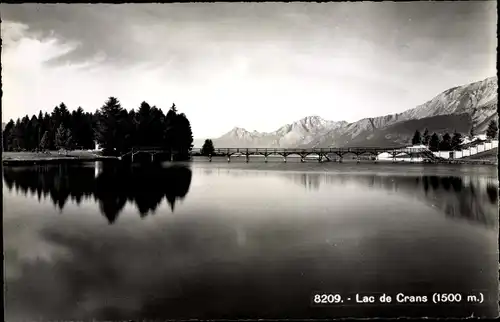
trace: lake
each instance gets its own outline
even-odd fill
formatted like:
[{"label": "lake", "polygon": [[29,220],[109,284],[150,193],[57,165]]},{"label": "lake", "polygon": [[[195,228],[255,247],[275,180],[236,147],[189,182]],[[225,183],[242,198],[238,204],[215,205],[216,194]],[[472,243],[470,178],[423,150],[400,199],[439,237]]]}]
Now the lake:
[{"label": "lake", "polygon": [[[7,321],[171,319],[306,318],[428,316],[497,316],[498,264],[498,183],[496,167],[447,165],[291,162],[207,162],[202,157],[193,162],[170,165],[123,166],[99,162],[79,165],[3,167],[5,286],[5,316]],[[432,293],[461,293],[461,303],[432,304]],[[315,294],[339,294],[344,303],[316,304],[313,299]],[[410,296],[427,296],[427,303],[397,303],[398,293]],[[376,297],[376,303],[356,303],[355,295]],[[392,303],[377,303],[382,294],[392,296]],[[476,303],[468,296],[482,293],[484,303]]]}]

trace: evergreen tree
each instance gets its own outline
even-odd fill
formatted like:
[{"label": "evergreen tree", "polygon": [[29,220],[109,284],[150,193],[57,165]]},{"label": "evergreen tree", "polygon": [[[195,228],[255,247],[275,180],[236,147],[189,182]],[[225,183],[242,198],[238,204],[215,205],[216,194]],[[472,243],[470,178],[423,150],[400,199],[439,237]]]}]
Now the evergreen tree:
[{"label": "evergreen tree", "polygon": [[54,140],[55,136],[55,131],[53,127],[53,121],[51,117],[48,113],[45,113],[43,118],[42,125],[45,130],[48,131],[47,145],[47,149],[51,150],[55,149],[55,144]]},{"label": "evergreen tree", "polygon": [[463,139],[462,134],[459,133],[455,131],[453,136],[451,140],[451,146],[452,150],[457,151],[461,150],[461,146]]},{"label": "evergreen tree", "polygon": [[134,143],[138,146],[152,146],[151,141],[152,133],[151,125],[152,119],[151,110],[151,106],[146,102],[142,102],[137,112],[134,116],[134,120],[133,121],[136,129]]},{"label": "evergreen tree", "polygon": [[439,150],[444,151],[450,151],[451,149],[451,136],[447,133],[446,132],[443,136],[439,146]]},{"label": "evergreen tree", "polygon": [[134,111],[128,112],[126,110],[122,110],[121,114],[123,131],[124,134],[122,139],[123,141],[123,152],[130,150],[135,145],[136,127],[135,129],[134,118],[135,114]]},{"label": "evergreen tree", "polygon": [[437,133],[433,133],[430,139],[429,145],[429,149],[434,152],[439,151],[440,139]]},{"label": "evergreen tree", "polygon": [[60,125],[62,121],[62,117],[61,112],[59,106],[55,106],[50,116],[51,125],[54,132],[55,133]]},{"label": "evergreen tree", "polygon": [[497,135],[498,127],[497,128],[497,123],[495,120],[491,120],[486,131],[487,138],[490,139],[496,139]]},{"label": "evergreen tree", "polygon": [[177,117],[177,111],[174,103],[167,113],[165,117],[164,123],[163,148],[172,152],[174,143],[174,142],[178,141],[177,140],[176,134],[177,135],[175,128]]},{"label": "evergreen tree", "polygon": [[98,114],[98,119],[96,131],[96,138],[98,143],[103,150],[104,154],[111,155],[118,155],[125,152],[126,147],[125,147],[123,138],[125,137],[124,118],[123,109],[119,101],[114,97],[110,97],[101,108]]},{"label": "evergreen tree", "polygon": [[14,128],[13,139],[13,150],[17,151],[21,151],[24,147],[24,135],[23,126],[19,117],[16,121]]},{"label": "evergreen tree", "polygon": [[212,140],[208,139],[206,139],[201,150],[201,154],[205,156],[213,155],[215,151],[215,149]]},{"label": "evergreen tree", "polygon": [[184,113],[180,113],[182,114],[177,115],[176,121],[174,126],[175,128],[174,134],[175,138],[173,149],[177,152],[176,159],[179,160],[185,160],[189,159],[189,155],[191,152],[193,145],[193,137],[191,128],[190,123]]},{"label": "evergreen tree", "polygon": [[72,133],[70,129],[67,129],[66,132],[65,137],[65,141],[64,146],[66,150],[72,150],[73,148],[73,140]]},{"label": "evergreen tree", "polygon": [[21,123],[21,127],[22,143],[23,143],[21,147],[22,149],[31,150],[33,137],[33,133],[32,126],[30,122],[30,119],[28,115],[27,115],[22,118]]},{"label": "evergreen tree", "polygon": [[69,128],[70,127],[70,123],[71,115],[68,109],[64,103],[61,103],[59,106],[59,114],[60,118],[59,123],[56,123],[56,126],[58,126],[62,123],[65,128]]},{"label": "evergreen tree", "polygon": [[78,148],[85,149],[90,149],[94,147],[94,141],[93,139],[94,135],[94,131],[92,125],[92,121],[89,113],[85,113],[83,109],[80,107],[71,113],[70,122],[70,127],[72,134],[72,138],[74,146]]},{"label": "evergreen tree", "polygon": [[39,148],[43,151],[47,150],[49,147],[49,131],[45,131],[40,142]]},{"label": "evergreen tree", "polygon": [[162,145],[164,133],[165,125],[165,116],[162,110],[157,108],[156,106],[152,106],[150,113],[150,125],[151,129],[149,142],[150,142],[152,146],[159,147]]},{"label": "evergreen tree", "polygon": [[55,144],[57,149],[65,149],[67,144],[67,139],[68,139],[67,135],[68,133],[66,128],[63,127],[65,126],[61,123],[57,130],[55,137]]},{"label": "evergreen tree", "polygon": [[413,145],[417,145],[421,144],[422,138],[421,139],[421,134],[419,130],[416,130],[412,140],[412,143]]},{"label": "evergreen tree", "polygon": [[13,144],[14,136],[15,124],[13,120],[11,119],[6,125],[3,134],[2,138],[3,142],[3,147],[4,151],[13,151],[14,147]]},{"label": "evergreen tree", "polygon": [[430,141],[430,137],[431,137],[429,132],[427,128],[426,128],[423,135],[422,142],[424,145],[428,146]]}]

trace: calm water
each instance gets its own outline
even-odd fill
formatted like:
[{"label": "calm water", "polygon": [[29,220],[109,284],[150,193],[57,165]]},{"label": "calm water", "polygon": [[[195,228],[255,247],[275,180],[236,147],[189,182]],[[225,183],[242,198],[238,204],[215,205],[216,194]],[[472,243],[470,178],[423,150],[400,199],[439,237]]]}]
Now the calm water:
[{"label": "calm water", "polygon": [[[497,176],[495,167],[425,166],[421,165],[305,163],[253,163],[194,162],[174,167],[118,167],[112,164],[92,163],[83,166],[7,167],[3,169],[6,320],[85,320],[223,318],[305,318],[412,316],[497,316],[498,228]],[[437,292],[484,293],[484,304],[439,305],[431,304],[354,304],[318,306],[310,304],[314,292],[339,294],[346,298],[358,293],[365,295],[428,295]]]}]

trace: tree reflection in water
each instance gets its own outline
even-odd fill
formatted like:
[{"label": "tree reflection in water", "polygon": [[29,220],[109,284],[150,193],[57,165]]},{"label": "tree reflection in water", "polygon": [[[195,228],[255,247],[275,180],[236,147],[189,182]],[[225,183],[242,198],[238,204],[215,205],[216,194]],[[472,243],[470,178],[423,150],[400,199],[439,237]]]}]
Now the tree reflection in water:
[{"label": "tree reflection in water", "polygon": [[348,182],[354,182],[373,189],[381,189],[413,196],[431,206],[441,210],[448,217],[468,219],[494,228],[498,223],[497,217],[498,209],[497,203],[498,197],[498,182],[491,178],[479,177],[425,176],[372,175],[332,174],[307,173],[301,174],[291,173],[283,175],[300,185],[309,190],[321,190],[321,184],[334,185],[343,185]]},{"label": "tree reflection in water", "polygon": [[103,163],[99,175],[95,175],[95,166],[74,166],[68,165],[50,166],[4,167],[3,174],[5,184],[10,191],[15,190],[26,195],[30,193],[37,196],[39,201],[43,198],[48,198],[62,211],[69,199],[78,205],[84,200],[92,198],[99,203],[100,210],[110,223],[115,222],[127,201],[134,202],[142,218],[154,212],[165,197],[172,211],[174,211],[176,199],[184,199],[189,190],[192,174],[191,170],[184,166],[163,167],[159,166],[135,167],[113,163]]}]

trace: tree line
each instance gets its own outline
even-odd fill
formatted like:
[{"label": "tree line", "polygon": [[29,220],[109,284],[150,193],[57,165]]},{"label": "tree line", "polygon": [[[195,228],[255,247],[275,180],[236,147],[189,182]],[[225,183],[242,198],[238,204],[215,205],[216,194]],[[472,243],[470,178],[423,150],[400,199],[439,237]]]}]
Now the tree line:
[{"label": "tree line", "polygon": [[155,106],[151,106],[146,102],[142,102],[137,111],[133,109],[128,111],[122,107],[118,99],[114,97],[110,97],[101,108],[94,113],[84,112],[81,107],[71,113],[63,102],[50,113],[39,112],[38,116],[34,115],[30,118],[28,115],[15,121],[11,119],[5,127],[2,138],[4,151],[40,151],[60,149],[94,149],[96,143],[102,148],[104,155],[120,155],[129,151],[133,147],[137,146],[160,147],[175,154],[177,159],[187,159],[192,148],[193,138],[190,122],[184,113],[179,113],[174,103],[166,114],[160,109]]},{"label": "tree line", "polygon": [[[412,139],[412,145],[418,145],[422,144],[428,147],[432,152],[441,151],[456,151],[461,150],[461,146],[463,142],[464,138],[462,134],[456,131],[451,135],[447,132],[441,136],[436,133],[430,134],[427,128],[422,135],[419,130],[416,130]],[[496,121],[492,120],[489,124],[486,131],[486,135],[488,139],[492,139],[496,138],[498,129]],[[472,139],[475,135],[475,131],[472,126],[470,133],[469,134]]]}]

